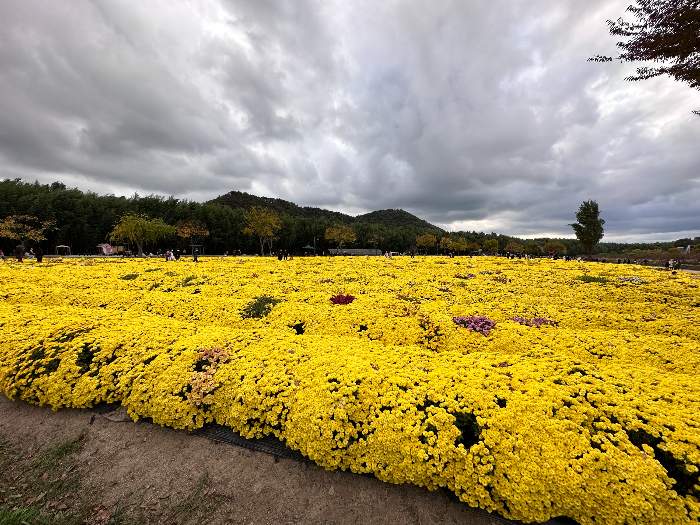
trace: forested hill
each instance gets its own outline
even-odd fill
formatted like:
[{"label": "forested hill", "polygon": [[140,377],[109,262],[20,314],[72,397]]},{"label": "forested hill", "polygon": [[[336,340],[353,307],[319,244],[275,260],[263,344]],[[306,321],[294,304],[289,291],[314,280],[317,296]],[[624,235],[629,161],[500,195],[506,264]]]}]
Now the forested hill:
[{"label": "forested hill", "polygon": [[378,224],[382,224],[387,226],[396,227],[409,226],[424,229],[430,229],[441,230],[441,229],[416,216],[401,209],[387,209],[372,212],[354,217],[354,221],[359,223]]},{"label": "forested hill", "polygon": [[322,218],[347,224],[357,223],[378,224],[393,227],[411,227],[436,230],[441,229],[401,209],[390,209],[375,211],[355,217],[342,213],[315,207],[302,207],[292,202],[281,199],[255,196],[245,192],[233,191],[209,201],[209,203],[224,205],[235,209],[239,208],[247,210],[254,206],[259,206],[271,209],[279,214],[294,218]]},{"label": "forested hill", "polygon": [[236,191],[232,191],[209,201],[208,203],[224,205],[234,209],[238,208],[247,210],[254,206],[264,207],[272,210],[281,215],[297,218],[323,218],[348,223],[354,220],[352,216],[341,213],[314,207],[301,207],[294,203],[282,199],[265,197],[260,197],[243,192]]}]

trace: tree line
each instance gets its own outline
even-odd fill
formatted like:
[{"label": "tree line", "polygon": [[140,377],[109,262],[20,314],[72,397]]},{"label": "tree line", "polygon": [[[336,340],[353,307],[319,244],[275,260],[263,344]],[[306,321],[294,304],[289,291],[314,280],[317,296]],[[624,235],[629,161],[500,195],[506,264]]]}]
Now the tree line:
[{"label": "tree line", "polygon": [[[346,226],[330,217],[296,217],[276,213],[277,227],[262,239],[251,227],[251,209],[234,208],[213,202],[201,203],[156,195],[127,197],[83,192],[59,182],[50,185],[6,179],[0,182],[0,221],[7,222],[11,217],[22,216],[34,217],[37,225],[48,225],[43,234],[44,240],[33,242],[42,246],[44,253],[51,254],[57,245],[68,245],[73,254],[96,254],[98,245],[113,240],[123,216],[144,216],[170,226],[156,239],[145,236],[141,247],[146,254],[169,249],[191,250],[193,244],[202,243],[204,254],[221,254],[235,250],[250,254],[260,253],[265,244],[267,251],[285,250],[293,254],[312,253],[315,245],[317,255],[339,246],[338,240],[326,232],[343,232],[342,226],[351,227],[354,239],[342,241],[342,247],[351,252],[353,248],[374,248],[384,251],[402,252],[416,247],[429,253],[466,252],[477,249],[492,252],[514,251],[547,253],[545,243],[558,242],[570,256],[587,252],[576,239],[543,239],[525,240],[506,235],[471,231],[447,232],[435,227],[399,226],[358,222]],[[592,248],[595,253],[608,253],[636,249],[668,249],[674,243],[623,244],[619,243],[599,243]],[[4,235],[0,227],[0,245],[5,253],[11,253],[17,241]],[[33,240],[25,239],[31,247]]]}]

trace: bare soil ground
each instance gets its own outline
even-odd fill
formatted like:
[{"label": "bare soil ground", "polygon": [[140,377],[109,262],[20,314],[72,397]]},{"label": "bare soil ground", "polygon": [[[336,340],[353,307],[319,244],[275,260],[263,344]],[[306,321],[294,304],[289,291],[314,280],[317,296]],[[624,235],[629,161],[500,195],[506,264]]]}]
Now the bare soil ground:
[{"label": "bare soil ground", "polygon": [[152,424],[127,421],[119,411],[101,416],[89,410],[64,409],[57,412],[20,401],[11,401],[0,393],[0,461],[0,510],[0,523],[4,512],[41,511],[44,522],[37,517],[26,523],[157,524],[211,523],[216,524],[368,524],[417,525],[440,524],[499,525],[511,522],[466,506],[442,491],[432,492],[415,486],[386,484],[376,479],[341,471],[328,471],[315,465],[271,456]]}]

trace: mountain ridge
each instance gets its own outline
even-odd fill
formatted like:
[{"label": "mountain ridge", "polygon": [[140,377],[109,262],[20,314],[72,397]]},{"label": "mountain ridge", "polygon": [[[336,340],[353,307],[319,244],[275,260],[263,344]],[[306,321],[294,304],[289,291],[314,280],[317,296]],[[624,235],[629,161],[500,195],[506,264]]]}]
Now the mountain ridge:
[{"label": "mountain ridge", "polygon": [[231,191],[206,202],[223,205],[233,208],[249,209],[254,206],[266,207],[278,213],[292,217],[313,218],[323,217],[331,220],[348,224],[358,223],[381,224],[388,226],[412,226],[418,228],[440,230],[444,230],[402,209],[389,209],[373,211],[365,214],[354,216],[322,208],[312,207],[302,207],[292,202],[277,198],[261,197],[238,191]]}]

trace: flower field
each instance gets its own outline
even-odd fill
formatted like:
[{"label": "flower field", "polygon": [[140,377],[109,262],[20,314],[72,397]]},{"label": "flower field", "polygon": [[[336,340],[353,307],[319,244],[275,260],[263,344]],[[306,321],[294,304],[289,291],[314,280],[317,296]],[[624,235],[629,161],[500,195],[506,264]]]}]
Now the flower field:
[{"label": "flower field", "polygon": [[407,258],[209,259],[200,264],[156,260],[80,260],[0,264],[0,388],[7,396],[53,407],[89,407],[101,401],[123,403],[132,417],[178,428],[195,429],[210,421],[227,425],[249,437],[273,434],[323,467],[372,474],[383,481],[449,488],[464,502],[528,522],[566,515],[583,524],[652,524],[697,523],[700,516],[700,279],[635,266],[539,260]]}]

